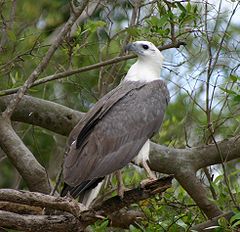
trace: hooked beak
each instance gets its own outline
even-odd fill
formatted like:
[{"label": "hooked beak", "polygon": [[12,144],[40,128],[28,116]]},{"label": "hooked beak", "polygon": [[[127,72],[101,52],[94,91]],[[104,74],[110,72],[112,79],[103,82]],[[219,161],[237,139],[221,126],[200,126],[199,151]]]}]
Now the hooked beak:
[{"label": "hooked beak", "polygon": [[137,52],[137,47],[134,43],[130,43],[126,45],[124,49],[126,51],[124,52],[130,51]]}]

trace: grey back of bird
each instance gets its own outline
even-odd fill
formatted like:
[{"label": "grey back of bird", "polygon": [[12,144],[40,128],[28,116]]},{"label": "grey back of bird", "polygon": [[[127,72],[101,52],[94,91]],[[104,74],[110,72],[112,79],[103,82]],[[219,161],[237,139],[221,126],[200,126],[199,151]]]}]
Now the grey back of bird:
[{"label": "grey back of bird", "polygon": [[[157,80],[149,82],[145,82],[125,81],[98,101],[94,107],[90,110],[76,126],[70,134],[68,142],[68,150],[64,164],[64,181],[73,189],[82,184],[88,183],[95,179],[101,178],[115,171],[120,169],[130,162],[138,153],[147,140],[153,136],[159,129],[163,120],[165,110],[169,100],[169,94],[165,82],[161,80]],[[82,186],[75,192],[75,196],[81,193]]]}]

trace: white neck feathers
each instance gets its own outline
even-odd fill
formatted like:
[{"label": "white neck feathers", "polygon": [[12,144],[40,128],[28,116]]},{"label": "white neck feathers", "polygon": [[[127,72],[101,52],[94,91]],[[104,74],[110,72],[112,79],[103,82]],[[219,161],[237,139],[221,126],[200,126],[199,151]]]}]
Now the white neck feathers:
[{"label": "white neck feathers", "polygon": [[132,65],[124,79],[124,81],[136,81],[149,82],[160,79],[160,74],[162,66],[162,63],[163,59],[161,59],[157,61],[150,58],[149,60],[147,57],[139,57],[136,63]]}]

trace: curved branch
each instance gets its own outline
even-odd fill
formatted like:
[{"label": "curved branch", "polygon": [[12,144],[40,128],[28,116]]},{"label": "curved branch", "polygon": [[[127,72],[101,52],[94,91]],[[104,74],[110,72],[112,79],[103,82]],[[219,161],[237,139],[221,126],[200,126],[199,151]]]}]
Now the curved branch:
[{"label": "curved branch", "polygon": [[[208,198],[206,189],[204,188],[196,177],[196,172],[201,168],[209,166],[214,164],[218,164],[222,162],[222,158],[226,161],[236,159],[240,157],[240,143],[236,142],[240,137],[236,136],[237,137],[230,138],[217,143],[189,149],[180,149],[168,148],[164,146],[152,143],[151,142],[150,163],[150,168],[156,171],[170,174],[174,174],[176,178],[179,182],[193,199],[196,203],[203,211],[209,219],[217,216],[223,213],[212,201],[211,202]],[[221,154],[218,154],[220,150]]]},{"label": "curved branch", "polygon": [[[160,145],[151,142],[151,147],[150,166],[153,170],[170,174],[174,174],[180,170],[185,171],[189,169],[193,170],[195,172],[200,169],[211,165],[218,164],[222,163],[222,157],[226,161],[234,160],[240,157],[240,145],[239,141],[240,137],[239,135],[219,142],[218,141],[217,146],[215,144],[211,144],[197,147],[188,149],[179,149],[171,148]],[[218,147],[221,152],[219,155]]]},{"label": "curved branch", "polygon": [[[12,120],[26,123],[39,126],[47,129],[56,133],[67,136],[76,124],[77,124],[84,114],[78,111],[73,110],[67,107],[63,106],[59,104],[25,95],[22,100],[18,105],[12,116]],[[6,96],[0,98],[0,111],[3,111],[7,106],[11,100],[12,96]]]},{"label": "curved branch", "polygon": [[225,162],[236,159],[240,157],[240,142],[239,144],[240,137],[238,134],[237,136],[221,141],[216,144],[205,145],[205,146],[200,147],[191,149],[191,153],[192,158],[197,155],[196,161],[197,161],[195,165],[197,170],[201,168],[216,164],[220,164],[223,160]]},{"label": "curved branch", "polygon": [[181,185],[187,192],[192,198],[196,203],[200,209],[202,209],[208,218],[212,218],[222,214],[222,212],[208,197],[206,189],[205,189],[196,176],[196,174],[193,170],[186,169],[185,172],[177,172],[175,177]]},{"label": "curved branch", "polygon": [[43,168],[32,154],[28,148],[24,145],[22,141],[15,132],[12,127],[10,123],[4,119],[0,117],[0,145],[3,151],[5,152],[12,163],[24,179],[28,186],[31,191],[43,192],[44,193],[49,193],[51,189],[48,180],[47,174],[44,168]]}]

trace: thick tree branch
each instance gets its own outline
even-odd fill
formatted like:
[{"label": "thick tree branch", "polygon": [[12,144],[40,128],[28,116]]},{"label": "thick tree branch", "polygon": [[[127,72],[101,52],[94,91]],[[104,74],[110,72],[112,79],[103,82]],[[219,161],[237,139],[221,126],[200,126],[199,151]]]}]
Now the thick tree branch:
[{"label": "thick tree branch", "polygon": [[196,173],[186,168],[185,172],[176,172],[176,178],[181,185],[188,193],[196,203],[200,209],[202,209],[208,218],[212,218],[221,214],[222,214],[222,212],[216,205],[212,203],[208,197],[206,189],[205,189],[196,176]]},{"label": "thick tree branch", "polygon": [[133,203],[137,201],[140,201],[148,198],[158,193],[164,192],[167,188],[171,187],[171,181],[173,178],[173,176],[167,176],[150,183],[146,184],[143,188],[138,188],[134,189],[124,192],[124,196],[122,200],[119,196],[117,196],[113,197],[96,206],[94,206],[94,210],[99,213],[104,212],[103,215],[109,215],[113,212],[117,211],[124,207],[128,206]]},{"label": "thick tree branch", "polygon": [[[171,186],[171,181],[173,177],[169,176],[160,179],[152,183],[147,184],[146,186],[126,191],[122,200],[117,196],[109,199],[87,211],[83,205],[72,199],[50,196],[38,193],[33,193],[7,189],[0,189],[0,202],[8,202],[8,208],[4,207],[6,211],[0,210],[0,218],[1,226],[8,228],[27,231],[42,231],[43,227],[45,231],[81,231],[88,225],[93,223],[100,218],[107,216],[110,218],[113,213],[130,204],[143,200],[155,195],[163,192]],[[33,206],[41,207],[42,209],[41,215],[31,215],[28,214],[22,215],[17,212],[19,205],[14,210],[13,207],[17,204],[25,205],[25,207],[30,206],[31,211]],[[51,210],[51,215],[42,215],[44,212]],[[10,210],[15,212],[10,212]],[[57,210],[59,211],[52,211]]]},{"label": "thick tree branch", "polygon": [[0,143],[1,147],[11,161],[12,163],[24,179],[28,186],[31,191],[36,191],[44,193],[50,193],[50,187],[45,169],[41,166],[29,150],[23,143],[22,141],[15,132],[12,127],[10,123],[9,123],[4,119],[0,117],[0,131],[1,135],[0,138]]},{"label": "thick tree branch", "polygon": [[110,222],[110,226],[115,227],[126,229],[129,229],[130,224],[131,225],[135,225],[145,218],[145,214],[142,211],[134,210],[121,209],[121,210],[114,213],[109,216]]},{"label": "thick tree branch", "polygon": [[77,229],[81,227],[81,225],[77,219],[77,218],[71,215],[23,215],[11,212],[0,210],[0,212],[1,226],[5,228],[14,229],[23,231],[48,232],[53,232],[51,231],[60,232],[62,231],[67,232],[73,232],[82,231]]},{"label": "thick tree branch", "polygon": [[[12,116],[12,120],[17,121],[24,122],[29,124],[36,125],[54,132],[59,134],[67,136],[76,124],[77,124],[84,114],[78,111],[73,110],[59,104],[25,95],[21,101],[18,105]],[[7,106],[11,100],[12,96],[6,96],[0,98],[0,111],[3,111]]]},{"label": "thick tree branch", "polygon": [[8,202],[21,204],[39,207],[46,208],[48,208],[68,212],[75,216],[79,216],[80,212],[87,209],[83,205],[78,203],[76,200],[69,198],[56,197],[35,192],[21,191],[14,190],[10,189],[0,189],[0,201],[6,201]]},{"label": "thick tree branch", "polygon": [[[240,139],[240,135],[218,142],[217,145],[221,152],[221,156],[219,153],[217,148],[215,144],[211,144],[189,149],[178,149],[170,148],[157,144],[151,143],[151,148],[150,165],[153,170],[162,172],[170,174],[174,174],[180,170],[183,172],[187,170],[192,170],[195,172],[200,169],[214,164],[218,164],[222,162],[222,157],[225,161],[229,161],[240,157],[240,143],[238,142]],[[170,167],[169,163],[174,164]]]}]

